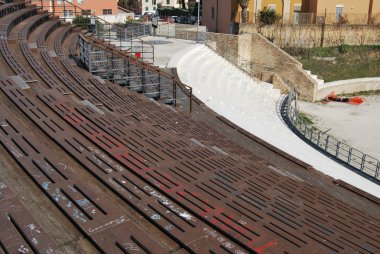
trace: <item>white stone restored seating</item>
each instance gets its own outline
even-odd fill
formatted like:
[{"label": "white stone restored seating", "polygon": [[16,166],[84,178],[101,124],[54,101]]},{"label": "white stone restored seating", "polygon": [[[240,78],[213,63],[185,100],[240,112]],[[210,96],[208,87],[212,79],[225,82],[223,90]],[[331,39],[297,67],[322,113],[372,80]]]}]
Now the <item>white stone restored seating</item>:
[{"label": "white stone restored seating", "polygon": [[272,85],[248,77],[248,75],[204,45],[193,45],[177,53],[169,62],[168,67],[176,67],[180,80],[193,88],[193,93],[211,109],[253,134],[284,151],[301,160],[311,165],[318,170],[336,179],[340,179],[375,196],[380,197],[380,187],[366,179],[342,166],[330,159],[301,140],[286,126],[278,115],[277,110],[277,102],[281,97],[279,89],[274,89]]}]

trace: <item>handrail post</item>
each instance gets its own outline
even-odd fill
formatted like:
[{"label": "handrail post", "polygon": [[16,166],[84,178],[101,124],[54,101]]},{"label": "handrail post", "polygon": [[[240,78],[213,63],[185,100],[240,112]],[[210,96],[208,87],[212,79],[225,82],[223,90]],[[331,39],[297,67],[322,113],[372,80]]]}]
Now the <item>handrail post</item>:
[{"label": "handrail post", "polygon": [[304,134],[306,138],[307,132],[307,125],[305,121],[303,119],[302,121],[305,126],[304,129]]},{"label": "handrail post", "polygon": [[192,112],[192,88],[190,88],[190,115]]},{"label": "handrail post", "polygon": [[317,142],[317,145],[319,148],[320,142],[321,130],[320,132],[319,130]]},{"label": "handrail post", "polygon": [[340,145],[340,141],[337,142],[336,151],[336,155],[334,156],[338,157],[339,153]]},{"label": "handrail post", "polygon": [[352,153],[353,148],[351,146],[349,150],[348,160],[348,164],[350,164],[351,163]]},{"label": "handrail post", "polygon": [[311,128],[310,140],[312,141],[314,132],[314,127]]},{"label": "handrail post", "polygon": [[161,76],[162,75],[158,74],[158,85],[159,97],[158,97],[160,100],[161,96]]},{"label": "handrail post", "polygon": [[325,147],[325,151],[327,151],[329,140],[330,136],[328,135],[326,140]]},{"label": "handrail post", "polygon": [[175,103],[174,105],[176,108],[177,104],[177,90],[176,92],[177,86],[177,82],[172,83],[174,84],[173,94],[173,98]]},{"label": "handrail post", "polygon": [[67,2],[63,1],[63,5],[64,9],[63,14],[64,18],[64,22],[66,22],[66,14],[67,16],[66,7],[66,3]]},{"label": "handrail post", "polygon": [[361,169],[359,170],[363,171],[364,169],[366,157],[368,155],[364,154],[363,153],[361,165]]},{"label": "handrail post", "polygon": [[378,161],[375,175],[375,178],[379,178],[380,165],[380,161]]}]

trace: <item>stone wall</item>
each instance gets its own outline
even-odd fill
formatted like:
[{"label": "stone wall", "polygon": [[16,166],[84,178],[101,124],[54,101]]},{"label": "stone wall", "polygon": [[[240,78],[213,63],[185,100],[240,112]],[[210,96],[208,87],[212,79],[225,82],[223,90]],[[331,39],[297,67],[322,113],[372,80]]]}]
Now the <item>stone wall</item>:
[{"label": "stone wall", "polygon": [[253,76],[260,77],[265,77],[268,75],[260,75],[264,72],[272,71],[271,77],[271,81],[276,83],[276,87],[280,88],[282,92],[286,92],[287,88],[285,83],[291,83],[295,85],[300,94],[300,98],[311,101],[316,100],[317,88],[317,82],[310,77],[302,68],[302,64],[275,45],[270,42],[258,33],[249,34],[233,35],[217,33],[208,33],[208,46],[225,58],[234,64],[240,66],[244,65],[249,66],[248,72]]},{"label": "stone wall", "polygon": [[218,53],[220,55],[227,59],[231,62],[236,65],[238,65],[239,59],[239,36],[235,35],[226,34],[220,33],[210,33],[209,31],[208,36],[208,46]]},{"label": "stone wall", "polygon": [[268,66],[272,72],[276,73],[287,83],[292,83],[300,94],[300,98],[305,100],[314,101],[317,95],[317,89],[318,85],[316,81],[311,78],[302,68],[302,64],[288,54],[272,43],[266,39],[261,35],[257,33],[252,33],[252,54],[251,59],[253,64],[260,65]]},{"label": "stone wall", "polygon": [[208,33],[208,45],[219,54],[238,66],[246,65],[250,67],[246,71],[257,77],[263,77],[262,73],[270,71],[270,72],[278,74],[275,77],[276,82],[283,92],[287,92],[284,86],[279,80],[280,78],[286,83],[294,84],[300,94],[300,98],[311,101],[316,100],[317,90],[317,82],[310,77],[302,68],[302,66],[299,62],[275,45],[257,33],[249,34],[234,35],[214,33]]},{"label": "stone wall", "polygon": [[[282,48],[287,47],[307,48],[318,47],[321,45],[322,29],[322,25],[307,25],[303,26],[297,25],[273,25],[271,26],[267,26],[260,28],[260,33],[274,43]],[[340,44],[357,45],[376,45],[380,44],[380,25],[375,25],[371,26],[365,25],[326,25],[324,36],[324,47],[342,45]],[[258,28],[252,24],[241,27],[240,33],[255,33]]]}]

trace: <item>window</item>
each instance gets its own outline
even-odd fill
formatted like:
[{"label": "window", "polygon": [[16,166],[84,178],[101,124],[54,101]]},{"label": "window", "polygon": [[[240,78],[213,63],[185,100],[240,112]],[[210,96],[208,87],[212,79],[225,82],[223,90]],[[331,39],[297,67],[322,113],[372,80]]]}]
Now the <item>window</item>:
[{"label": "window", "polygon": [[340,4],[341,5],[336,5],[336,21],[337,23],[340,22],[343,17],[343,12],[344,6]]},{"label": "window", "polygon": [[69,16],[73,16],[73,11],[71,10],[64,10],[64,15],[65,17]]},{"label": "window", "polygon": [[212,13],[211,15],[213,20],[215,17],[215,9],[216,8],[212,7],[211,11]]},{"label": "window", "polygon": [[269,10],[273,10],[276,11],[276,4],[268,4],[268,8]]},{"label": "window", "polygon": [[153,10],[156,10],[156,6],[153,6]]},{"label": "window", "polygon": [[83,4],[84,2],[84,0],[77,0],[78,5],[79,4]]},{"label": "window", "polygon": [[148,1],[150,0],[145,0],[146,3],[150,2]]},{"label": "window", "polygon": [[145,7],[145,11],[149,11],[149,7]]},{"label": "window", "polygon": [[82,16],[86,16],[91,15],[91,10],[81,10],[81,12]]},{"label": "window", "polygon": [[300,23],[300,19],[301,5],[299,4],[295,4],[294,7],[294,24],[298,24]]},{"label": "window", "polygon": [[103,9],[103,15],[112,15],[112,9]]},{"label": "window", "polygon": [[167,0],[166,3],[168,5],[170,5],[170,0]]}]

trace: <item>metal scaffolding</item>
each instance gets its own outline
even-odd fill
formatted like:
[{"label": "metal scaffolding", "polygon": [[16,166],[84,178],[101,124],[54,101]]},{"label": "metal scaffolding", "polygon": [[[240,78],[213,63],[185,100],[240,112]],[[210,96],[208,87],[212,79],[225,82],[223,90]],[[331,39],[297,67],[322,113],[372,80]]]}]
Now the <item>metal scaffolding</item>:
[{"label": "metal scaffolding", "polygon": [[[80,36],[79,45],[80,55],[80,59],[88,69],[91,74],[120,85],[138,93],[142,93],[148,97],[156,100],[160,100],[167,104],[171,104],[175,106],[179,106],[186,110],[191,110],[191,88],[186,86],[174,79],[173,75],[164,72],[146,63],[142,63],[127,51],[122,51],[118,48],[112,47],[105,49],[101,47],[95,46],[93,42],[89,41],[89,37]],[[105,42],[98,41],[100,44]]]}]

